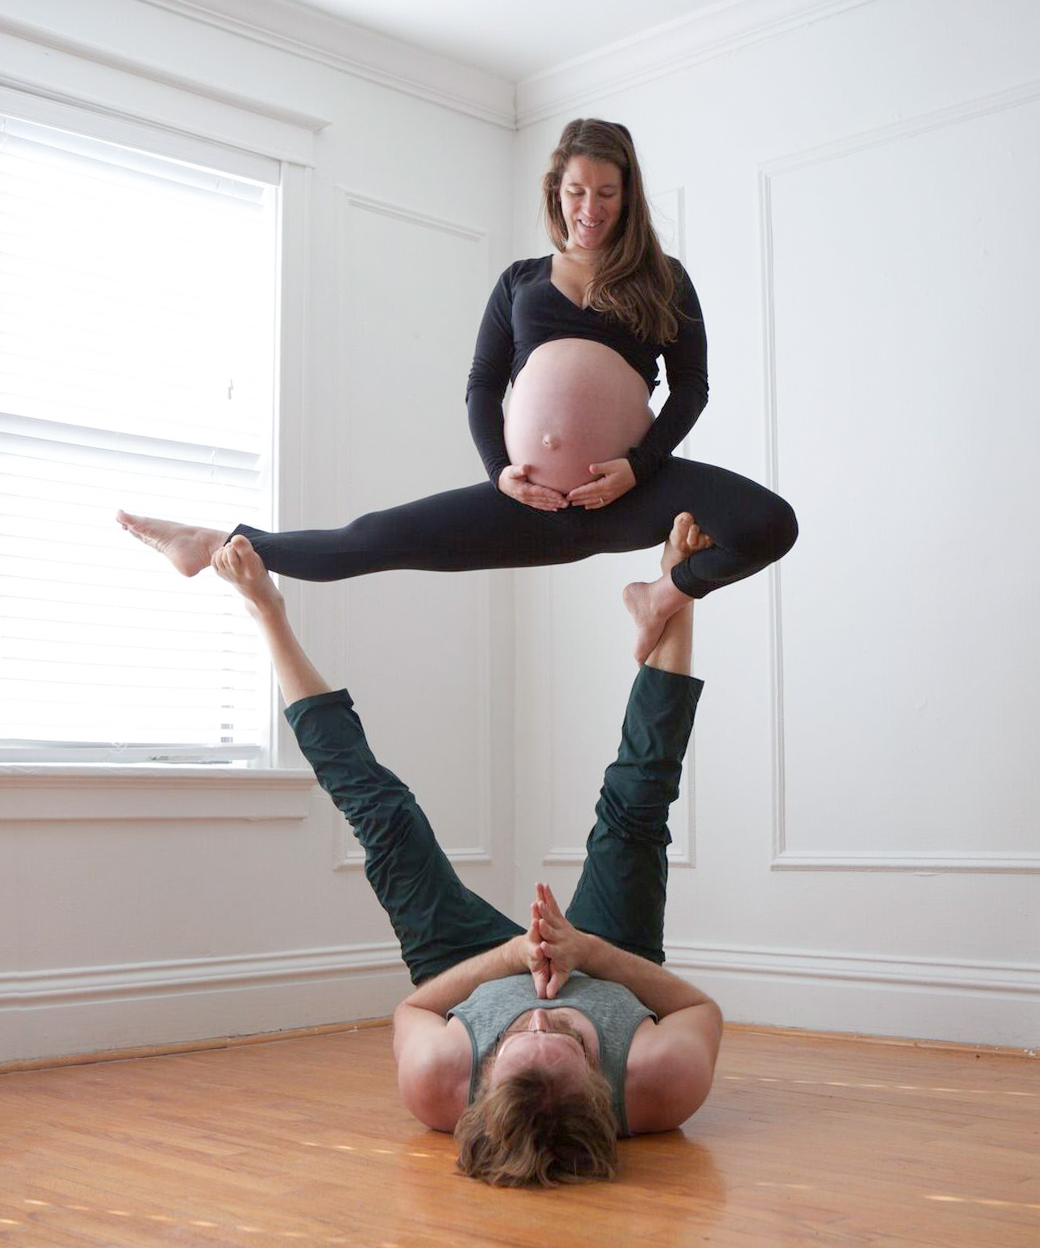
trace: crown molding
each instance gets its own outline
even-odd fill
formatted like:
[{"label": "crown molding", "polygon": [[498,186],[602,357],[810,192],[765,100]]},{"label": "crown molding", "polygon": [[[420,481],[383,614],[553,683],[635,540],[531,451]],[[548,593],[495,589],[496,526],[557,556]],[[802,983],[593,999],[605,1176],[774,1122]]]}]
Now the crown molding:
[{"label": "crown molding", "polygon": [[28,73],[20,76],[14,48],[5,49],[6,60],[0,78],[5,84],[54,99],[82,103],[81,97],[62,80],[65,70],[60,57],[71,57],[85,63],[102,66],[166,88],[211,100],[222,106],[250,114],[255,114],[303,132],[316,133],[329,124],[327,119],[230,91],[189,75],[179,74],[121,53],[113,49],[43,25],[22,21],[0,14],[0,36],[8,36],[26,47],[46,50],[59,56],[52,56],[54,82],[46,81],[39,71],[48,58],[48,51],[42,51]]},{"label": "crown molding", "polygon": [[583,113],[592,101],[649,83],[662,77],[766,41],[870,3],[875,0],[722,0],[712,8],[656,27],[520,81],[516,88],[517,126],[518,130],[561,113]]},{"label": "crown molding", "polygon": [[514,85],[494,74],[406,44],[292,0],[139,0],[145,4],[258,42],[508,129],[516,129]]},{"label": "crown molding", "polygon": [[[876,0],[721,0],[714,6],[596,50],[515,83],[500,76],[405,43],[292,0],[136,0],[142,4],[250,40],[513,131],[563,112],[585,111],[592,102],[833,17]],[[107,50],[86,47],[61,32],[4,20],[0,26],[13,34],[82,55],[159,80],[169,79],[156,67],[145,69]],[[275,114],[316,131],[329,123],[278,109]],[[198,92],[204,84],[177,82]],[[259,102],[246,102],[256,111]]]}]

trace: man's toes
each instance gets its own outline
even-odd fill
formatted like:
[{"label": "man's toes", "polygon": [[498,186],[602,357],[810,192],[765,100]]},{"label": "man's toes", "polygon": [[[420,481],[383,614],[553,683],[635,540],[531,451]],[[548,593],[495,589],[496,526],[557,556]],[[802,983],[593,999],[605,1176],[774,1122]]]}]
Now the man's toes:
[{"label": "man's toes", "polygon": [[677,552],[682,554],[689,553],[687,547],[690,528],[693,523],[692,517],[687,513],[682,513],[674,518],[672,530],[669,535],[668,544]]},{"label": "man's toes", "polygon": [[703,541],[703,536],[700,529],[695,523],[691,523],[686,535],[685,542],[683,549],[688,553],[693,553],[700,549]]}]

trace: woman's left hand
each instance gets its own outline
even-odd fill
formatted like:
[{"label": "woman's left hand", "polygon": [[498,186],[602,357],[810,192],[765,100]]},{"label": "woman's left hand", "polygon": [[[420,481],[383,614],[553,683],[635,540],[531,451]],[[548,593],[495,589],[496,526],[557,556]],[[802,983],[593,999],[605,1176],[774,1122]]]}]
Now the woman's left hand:
[{"label": "woman's left hand", "polygon": [[636,486],[635,474],[627,458],[621,458],[589,465],[589,470],[597,479],[571,490],[566,497],[571,503],[589,509],[598,509],[608,505]]}]

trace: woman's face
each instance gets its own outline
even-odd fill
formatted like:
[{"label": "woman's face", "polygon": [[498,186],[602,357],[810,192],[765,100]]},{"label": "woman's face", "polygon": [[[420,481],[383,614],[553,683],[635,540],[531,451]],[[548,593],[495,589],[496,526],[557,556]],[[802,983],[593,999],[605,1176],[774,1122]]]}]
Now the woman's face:
[{"label": "woman's face", "polygon": [[623,207],[623,180],[621,171],[613,162],[575,155],[570,159],[563,172],[559,194],[561,207],[567,230],[567,250],[596,251],[614,241]]}]

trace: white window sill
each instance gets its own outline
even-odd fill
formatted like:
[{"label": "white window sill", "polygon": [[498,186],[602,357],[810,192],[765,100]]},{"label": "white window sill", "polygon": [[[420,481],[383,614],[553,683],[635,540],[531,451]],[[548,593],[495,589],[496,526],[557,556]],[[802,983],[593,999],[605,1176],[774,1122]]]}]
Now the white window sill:
[{"label": "white window sill", "polygon": [[268,821],[301,820],[307,817],[310,791],[316,782],[311,770],[183,766],[169,767],[44,764],[0,765],[0,822],[53,821],[156,821],[221,820]]}]

